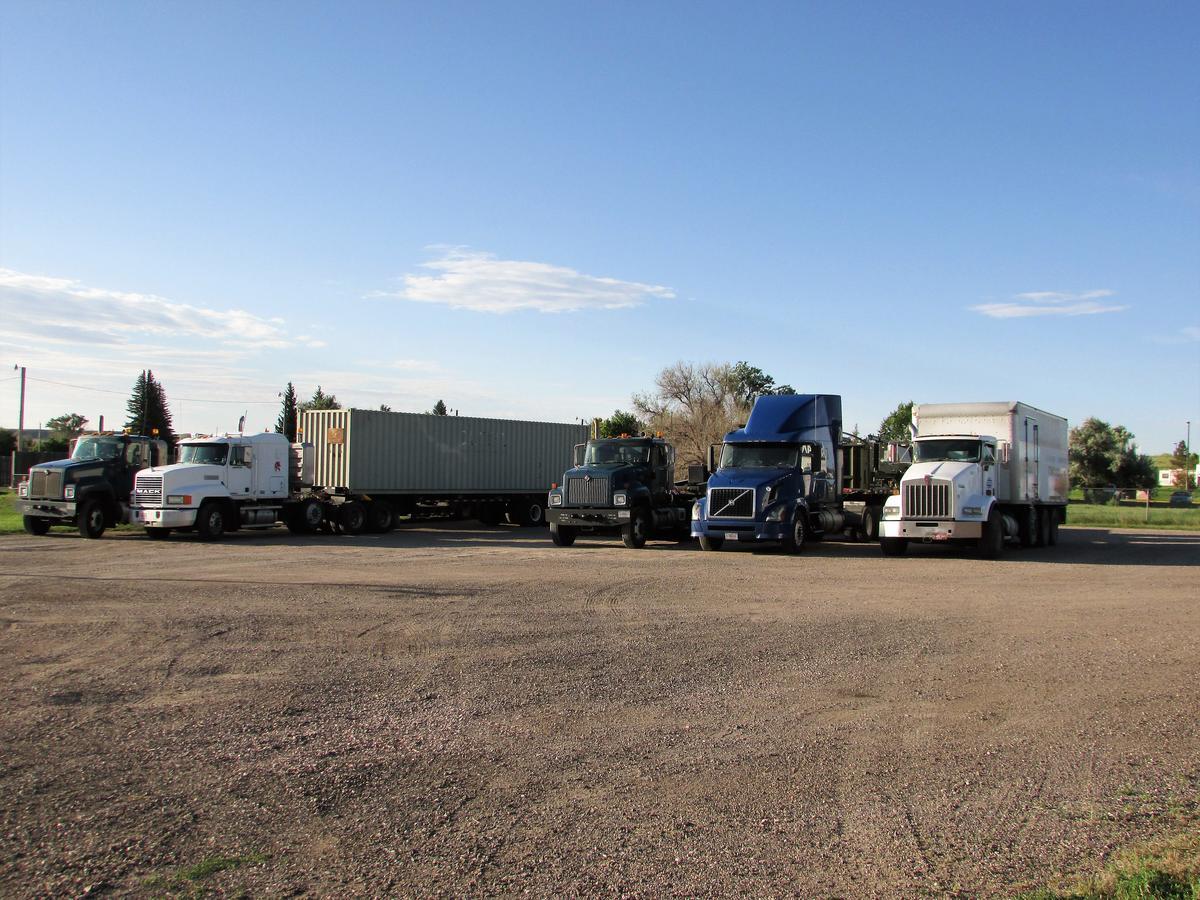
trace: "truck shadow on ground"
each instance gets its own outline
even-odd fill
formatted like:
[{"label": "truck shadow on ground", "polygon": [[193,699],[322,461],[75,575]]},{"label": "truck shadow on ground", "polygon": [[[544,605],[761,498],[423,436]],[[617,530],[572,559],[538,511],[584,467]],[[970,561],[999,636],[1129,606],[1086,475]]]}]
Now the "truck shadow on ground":
[{"label": "truck shadow on ground", "polygon": [[[554,548],[545,527],[485,526],[473,522],[423,522],[403,523],[390,533],[351,536],[342,534],[292,535],[281,527],[267,531],[241,531],[223,538],[227,543],[286,546],[308,546],[323,542],[364,548],[396,549],[548,549],[560,553],[585,552],[702,553],[697,541],[650,540],[641,551],[628,551],[617,535],[581,535],[571,548]],[[996,563],[1040,563],[1088,565],[1200,566],[1200,533],[1116,532],[1103,528],[1062,528],[1057,547],[1025,548],[1009,543]],[[883,558],[878,544],[836,537],[806,545],[802,553],[792,558],[799,562],[806,558]],[[902,564],[905,560],[942,557],[978,559],[978,553],[973,547],[912,543],[906,555],[888,561]],[[719,552],[703,554],[708,557],[730,554],[784,556],[777,544],[740,545],[729,542]],[[172,541],[195,541],[194,535],[176,535]],[[125,533],[135,540],[147,540],[141,535]],[[64,532],[63,537],[79,539],[77,535]]]}]

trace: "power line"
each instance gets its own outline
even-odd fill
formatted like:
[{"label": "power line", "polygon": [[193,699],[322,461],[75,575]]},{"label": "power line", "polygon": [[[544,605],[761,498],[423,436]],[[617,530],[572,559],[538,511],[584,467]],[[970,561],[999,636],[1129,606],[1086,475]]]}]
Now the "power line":
[{"label": "power line", "polygon": [[[276,404],[281,402],[277,399],[271,400],[219,400],[204,398],[170,397],[170,401],[231,404],[251,405],[260,404]],[[27,380],[82,390],[125,396],[130,396],[131,392],[104,389],[87,386],[83,386],[29,376]]]}]

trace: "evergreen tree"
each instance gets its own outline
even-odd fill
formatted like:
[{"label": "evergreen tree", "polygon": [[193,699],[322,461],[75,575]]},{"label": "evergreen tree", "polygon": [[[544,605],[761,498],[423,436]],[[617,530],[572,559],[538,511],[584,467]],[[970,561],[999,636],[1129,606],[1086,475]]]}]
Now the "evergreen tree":
[{"label": "evergreen tree", "polygon": [[435,404],[432,411],[432,414],[440,416],[446,416],[448,412],[446,405],[440,398]]},{"label": "evergreen tree", "polygon": [[124,427],[136,434],[151,435],[167,442],[169,446],[176,442],[172,419],[165,391],[160,383],[155,379],[151,370],[144,370],[136,380],[133,394],[127,405],[129,417]]},{"label": "evergreen tree", "polygon": [[645,429],[644,425],[633,413],[617,410],[608,419],[600,420],[599,430],[601,438],[615,438],[623,434],[630,435],[636,435],[642,433]]},{"label": "evergreen tree", "polygon": [[289,382],[283,395],[281,412],[277,421],[275,431],[286,436],[291,443],[296,441],[298,418],[298,409],[296,392],[293,383]]},{"label": "evergreen tree", "polygon": [[309,410],[333,410],[342,409],[341,405],[333,394],[325,394],[319,384],[311,399],[298,405],[299,412],[303,412]]},{"label": "evergreen tree", "polygon": [[1175,447],[1170,459],[1170,468],[1179,472],[1182,477],[1178,477],[1176,483],[1178,487],[1190,489],[1193,482],[1192,473],[1196,465],[1197,454],[1188,452],[1186,441],[1180,440]]}]

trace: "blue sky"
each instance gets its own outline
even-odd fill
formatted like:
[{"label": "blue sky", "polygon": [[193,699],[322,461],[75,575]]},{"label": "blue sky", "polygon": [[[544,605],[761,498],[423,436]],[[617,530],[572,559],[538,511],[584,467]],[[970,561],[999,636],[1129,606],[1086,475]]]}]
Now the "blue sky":
[{"label": "blue sky", "polygon": [[[289,379],[306,395],[319,384],[348,404],[425,411],[439,398],[466,414],[561,420],[611,414],[672,361],[748,361],[802,391],[842,393],[847,423],[869,431],[900,401],[1021,399],[1079,421],[1091,414],[1131,428],[1143,452],[1167,451],[1200,416],[1200,7],[1190,4],[265,3],[1,3],[0,57],[0,379],[28,366],[27,425],[70,410],[118,423],[137,372],[149,365],[166,387],[180,431],[230,429],[245,410],[253,428],[274,424],[278,393]],[[0,423],[16,424],[17,382],[0,380]]]}]

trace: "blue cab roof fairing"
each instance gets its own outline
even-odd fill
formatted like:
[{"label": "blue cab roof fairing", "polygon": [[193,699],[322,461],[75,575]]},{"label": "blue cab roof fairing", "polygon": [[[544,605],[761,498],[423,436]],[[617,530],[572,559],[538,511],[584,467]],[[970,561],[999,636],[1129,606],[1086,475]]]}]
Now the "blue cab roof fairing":
[{"label": "blue cab roof fairing", "polygon": [[797,442],[830,439],[831,435],[835,441],[840,433],[842,418],[840,395],[778,395],[759,397],[754,404],[745,427],[729,432],[724,440],[730,443],[770,441],[775,442]]}]

